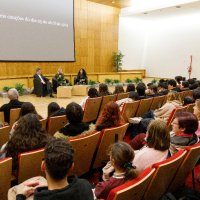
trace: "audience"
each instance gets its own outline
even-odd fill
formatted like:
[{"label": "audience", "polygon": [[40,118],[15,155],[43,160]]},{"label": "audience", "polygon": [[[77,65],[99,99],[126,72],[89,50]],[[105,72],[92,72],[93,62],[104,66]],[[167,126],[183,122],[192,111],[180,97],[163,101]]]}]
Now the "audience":
[{"label": "audience", "polygon": [[[155,163],[165,160],[169,155],[170,140],[170,136],[169,131],[166,124],[167,123],[162,120],[158,119],[157,120],[153,120],[149,125],[147,129],[146,140],[146,144],[144,147],[137,151],[135,151],[135,157],[133,161],[133,163],[136,167],[137,172],[140,172],[151,166]],[[132,141],[131,144],[132,147],[135,148],[134,143],[136,143],[136,141]],[[137,141],[141,143],[143,141]]]},{"label": "audience", "polygon": [[42,126],[36,114],[29,113],[19,119],[18,124],[16,128],[14,133],[10,139],[2,152],[7,157],[12,157],[13,161],[13,166],[12,164],[13,169],[13,173],[16,174],[18,166],[18,155],[21,153],[33,150],[44,147],[46,145],[48,138],[47,134],[42,128]]},{"label": "audience", "polygon": [[122,111],[124,103],[129,103],[139,100],[139,96],[137,92],[132,91],[130,92],[129,93],[129,97],[127,98],[122,99],[115,102],[118,104],[118,105],[120,109],[120,111]]},{"label": "audience", "polygon": [[112,127],[116,127],[124,124],[125,123],[123,118],[122,117],[120,112],[119,107],[116,102],[110,101],[112,102],[107,103],[104,108],[102,112],[98,118],[96,124],[96,129],[97,131],[101,131],[103,129]]},{"label": "audience", "polygon": [[183,149],[187,146],[190,146],[197,143],[199,141],[198,137],[195,132],[197,131],[198,127],[198,121],[197,117],[193,114],[188,112],[179,112],[181,113],[177,113],[172,123],[172,131],[170,134],[171,140],[170,138],[171,143],[170,147],[170,151],[172,155],[178,151],[178,150]]},{"label": "audience", "polygon": [[51,102],[48,106],[48,118],[51,117],[59,116],[67,114],[65,112],[65,109],[64,108],[59,106],[56,102]]},{"label": "audience", "polygon": [[119,84],[117,85],[115,85],[115,89],[113,93],[114,94],[124,93],[124,90],[123,85]]},{"label": "audience", "polygon": [[110,95],[111,94],[108,89],[108,86],[104,83],[100,83],[99,86],[99,96],[103,96]]},{"label": "audience", "polygon": [[85,104],[88,98],[94,98],[99,96],[98,93],[97,89],[93,87],[91,88],[89,88],[88,92],[88,96],[81,101],[80,105],[84,111],[85,105]]},{"label": "audience", "polygon": [[161,80],[158,84],[158,95],[162,96],[163,95],[167,95],[168,93],[168,86],[167,82],[162,82]]},{"label": "audience", "polygon": [[138,83],[138,84],[136,88],[138,94],[140,98],[141,99],[145,99],[146,97],[145,91],[146,89],[146,85],[142,82]]},{"label": "audience", "polygon": [[20,102],[19,99],[18,101],[19,95],[18,91],[14,88],[11,88],[8,92],[8,97],[10,101],[9,103],[5,104],[4,105],[0,107],[0,112],[4,112],[4,118],[5,122],[9,123],[10,121],[10,110],[16,108],[21,108],[21,107],[23,103],[24,102]]},{"label": "audience", "polygon": [[187,97],[184,97],[183,102],[183,106],[185,106],[189,104],[191,104],[195,102],[193,98],[194,97],[189,96],[185,96]]},{"label": "audience", "polygon": [[129,83],[127,86],[126,91],[127,92],[135,91],[135,85],[133,83]]},{"label": "audience", "polygon": [[[104,182],[100,182],[96,185],[95,190],[95,196],[99,199],[106,199],[110,191],[114,188],[124,183],[129,180],[136,178],[135,166],[134,168],[132,165],[132,161],[134,158],[134,152],[132,148],[127,144],[123,142],[119,142],[114,144],[110,147],[110,151],[109,153],[110,157],[110,161],[109,162],[103,169],[103,174],[104,172],[103,178]],[[111,170],[115,172],[113,174],[110,178],[109,173],[109,169],[113,169]]]},{"label": "audience", "polygon": [[19,114],[19,118],[13,125],[10,132],[10,137],[12,136],[18,124],[19,119],[29,113],[36,114],[38,117],[38,119],[42,119],[42,118],[37,112],[34,105],[32,103],[28,102],[24,102],[21,107],[20,113]]},{"label": "audience", "polygon": [[173,91],[180,92],[181,91],[179,87],[177,87],[177,84],[175,80],[174,79],[170,79],[169,81],[168,79],[168,89],[169,91]]},{"label": "audience", "polygon": [[41,165],[41,168],[45,173],[48,185],[41,187],[41,183],[37,181],[33,181],[29,183],[24,184],[20,187],[16,187],[17,200],[23,200],[30,196],[30,195],[34,195],[34,199],[41,200],[83,200],[94,200],[91,186],[86,180],[80,179],[74,176],[69,176],[70,171],[73,169],[74,165],[73,161],[74,155],[74,151],[71,145],[67,141],[59,139],[53,139],[46,145],[44,155],[44,160]]},{"label": "audience", "polygon": [[85,135],[91,133],[95,130],[95,125],[93,124],[89,124],[82,122],[83,118],[83,111],[80,105],[74,102],[71,103],[66,106],[66,117],[68,121],[68,124],[67,124],[56,133],[55,132],[54,137],[59,138],[63,138],[65,139],[70,137],[74,137],[80,135]]},{"label": "audience", "polygon": [[194,111],[195,112],[193,112],[196,117],[197,117],[198,121],[198,131],[197,129],[196,133],[198,136],[199,138],[200,136],[200,99],[197,99],[195,102],[195,106],[193,107]]},{"label": "audience", "polygon": [[189,82],[187,81],[183,81],[181,84],[181,91],[185,91],[190,90],[189,87]]}]

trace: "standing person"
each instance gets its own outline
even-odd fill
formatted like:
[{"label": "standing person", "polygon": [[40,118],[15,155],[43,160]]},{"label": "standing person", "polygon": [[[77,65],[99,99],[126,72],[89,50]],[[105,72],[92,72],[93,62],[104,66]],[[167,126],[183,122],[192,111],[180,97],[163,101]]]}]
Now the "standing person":
[{"label": "standing person", "polygon": [[50,95],[50,97],[53,97],[52,93],[52,89],[51,84],[49,81],[49,79],[43,76],[40,68],[37,68],[36,71],[36,73],[33,78],[35,79],[33,80],[34,86],[34,93],[39,97],[43,96]]},{"label": "standing person", "polygon": [[87,85],[88,83],[88,79],[87,74],[84,68],[81,68],[78,73],[77,75],[74,79],[74,85]]},{"label": "standing person", "polygon": [[86,180],[78,178],[74,176],[69,176],[70,171],[73,169],[74,165],[73,159],[74,157],[74,151],[70,143],[64,140],[60,139],[53,139],[45,146],[44,157],[44,161],[42,161],[41,168],[45,173],[47,181],[48,186],[40,187],[41,183],[37,181],[33,181],[25,184],[21,187],[16,187],[17,200],[24,200],[31,195],[34,195],[34,200],[94,200],[93,196],[92,189],[90,185]]},{"label": "standing person", "polygon": [[21,107],[23,103],[24,102],[20,102],[19,99],[18,101],[19,95],[18,91],[14,88],[11,88],[8,92],[8,97],[10,100],[10,102],[1,106],[0,111],[3,112],[4,112],[4,118],[5,122],[9,123],[10,121],[10,110],[16,108],[21,108]]}]

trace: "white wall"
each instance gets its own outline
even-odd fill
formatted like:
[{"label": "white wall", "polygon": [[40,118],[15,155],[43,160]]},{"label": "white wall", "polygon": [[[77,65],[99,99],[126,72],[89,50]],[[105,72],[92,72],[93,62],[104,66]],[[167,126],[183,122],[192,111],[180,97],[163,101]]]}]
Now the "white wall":
[{"label": "white wall", "polygon": [[156,13],[156,15],[150,14],[124,17],[120,17],[119,28],[119,49],[125,55],[123,65],[123,69],[146,69],[147,76],[152,77],[173,77],[176,75],[180,75],[188,77],[187,68],[190,61],[190,55],[194,56],[192,65],[193,69],[192,73],[192,77],[196,77],[200,79],[200,12],[196,11],[187,12],[171,13],[167,15],[160,12],[160,14]]}]

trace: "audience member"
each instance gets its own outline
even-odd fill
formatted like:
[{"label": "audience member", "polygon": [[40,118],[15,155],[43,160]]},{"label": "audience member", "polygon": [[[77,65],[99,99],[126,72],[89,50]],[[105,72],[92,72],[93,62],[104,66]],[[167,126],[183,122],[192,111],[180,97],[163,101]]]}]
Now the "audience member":
[{"label": "audience member", "polygon": [[187,81],[183,81],[181,84],[181,91],[185,91],[189,90],[189,82]]},{"label": "audience member", "polygon": [[46,145],[48,138],[47,134],[43,129],[42,131],[42,126],[39,120],[37,115],[30,113],[25,115],[19,119],[18,124],[13,135],[8,142],[3,152],[5,155],[6,153],[6,157],[12,157],[13,161],[13,166],[12,164],[13,169],[13,173],[16,174],[18,166],[18,154],[29,151],[44,147]]},{"label": "audience member", "polygon": [[158,86],[154,84],[153,84],[149,86],[148,93],[146,93],[148,97],[154,97],[158,96]]},{"label": "audience member", "polygon": [[194,112],[193,112],[196,117],[197,117],[198,121],[198,131],[197,129],[196,133],[200,139],[200,99],[197,99],[195,102],[195,106],[193,108]]},{"label": "audience member", "polygon": [[96,124],[96,129],[97,131],[101,131],[103,129],[112,127],[116,127],[124,124],[125,123],[123,118],[122,117],[120,112],[119,107],[116,102],[110,101],[112,102],[107,103],[104,108],[102,112],[98,118]]},{"label": "audience member", "polygon": [[181,149],[183,149],[187,146],[190,146],[198,142],[199,141],[198,137],[195,132],[197,131],[198,127],[198,121],[197,117],[193,114],[189,112],[179,112],[181,113],[177,113],[172,123],[172,132],[170,133],[171,137],[170,142],[171,140],[170,151],[172,155]]},{"label": "audience member", "polygon": [[42,118],[37,112],[34,105],[32,103],[28,102],[24,102],[21,107],[20,113],[19,114],[19,118],[13,125],[10,132],[10,137],[12,136],[18,124],[19,119],[29,113],[36,114],[38,117],[38,119],[42,119]]},{"label": "audience member", "polygon": [[167,82],[159,82],[158,85],[158,95],[162,96],[163,95],[167,95],[168,93],[168,86]]},{"label": "audience member", "polygon": [[111,94],[108,89],[108,87],[105,83],[101,83],[100,85],[99,83],[99,96],[103,96],[110,95]]},{"label": "audience member", "polygon": [[91,133],[95,130],[95,125],[82,122],[83,118],[83,110],[80,105],[74,102],[71,103],[66,106],[66,117],[69,123],[62,128],[58,132],[54,134],[54,137],[59,138],[63,138],[65,139],[70,137],[74,137],[80,135],[85,135]]},{"label": "audience member", "polygon": [[141,99],[145,99],[146,97],[146,96],[145,92],[146,88],[145,84],[142,82],[138,83],[138,84],[136,88],[138,94],[140,98]]},{"label": "audience member", "polygon": [[[165,160],[169,155],[170,140],[170,136],[168,128],[166,124],[167,123],[162,120],[158,119],[157,120],[153,120],[149,125],[147,129],[146,140],[146,144],[144,147],[137,151],[135,151],[135,157],[133,161],[133,163],[136,167],[137,172],[140,172],[151,166],[155,163]],[[134,142],[135,144],[134,138],[131,143],[131,145],[135,150]],[[137,142],[141,142],[143,141],[139,141]]]},{"label": "audience member", "polygon": [[174,79],[170,79],[169,81],[168,79],[168,89],[169,91],[173,91],[180,92],[181,91],[180,88],[177,87],[177,84],[175,80]]},{"label": "audience member", "polygon": [[73,169],[74,165],[73,161],[74,155],[74,151],[71,145],[67,141],[59,139],[53,139],[46,145],[44,155],[44,160],[41,165],[41,169],[45,172],[46,177],[48,186],[41,187],[41,183],[36,180],[29,183],[24,184],[20,187],[16,187],[17,200],[23,200],[30,196],[30,195],[34,195],[34,199],[41,200],[83,200],[94,200],[93,196],[92,189],[90,185],[86,180],[80,179],[74,176],[69,176],[70,171]]},{"label": "audience member", "polygon": [[181,83],[183,80],[182,76],[175,76],[175,79],[177,84],[177,88],[180,88],[181,87]]},{"label": "audience member", "polygon": [[195,102],[193,98],[194,97],[189,96],[185,96],[187,97],[184,97],[183,102],[183,106],[185,106],[189,104],[191,104]]},{"label": "audience member", "polygon": [[19,99],[18,101],[19,95],[18,91],[14,88],[13,88],[9,90],[8,93],[8,97],[10,101],[10,102],[1,106],[0,111],[3,112],[4,112],[4,118],[5,122],[9,123],[10,121],[10,110],[16,108],[21,108],[21,107],[23,103],[24,102],[20,102]]},{"label": "audience member", "polygon": [[[110,147],[110,151],[109,153],[110,157],[110,161],[109,162],[103,169],[103,174],[104,172],[103,178],[104,182],[100,182],[96,185],[95,190],[95,196],[99,199],[106,199],[110,191],[114,188],[124,183],[129,180],[136,178],[135,166],[134,168],[132,165],[132,161],[134,158],[134,152],[132,148],[127,143],[121,142],[119,142],[114,144]],[[109,169],[113,169],[111,170],[115,172],[113,174],[110,178],[109,173]]]},{"label": "audience member", "polygon": [[139,100],[139,96],[137,92],[132,91],[130,92],[129,93],[129,97],[127,98],[122,99],[115,102],[118,104],[118,105],[120,109],[121,112],[124,104],[124,103],[128,103],[133,102],[137,100]]},{"label": "audience member", "polygon": [[33,78],[35,79],[33,80],[34,86],[34,92],[38,98],[39,97],[49,95],[51,96],[49,97],[53,97],[52,92],[52,87],[50,82],[49,79],[43,76],[40,68],[37,68],[36,71],[36,73]]},{"label": "audience member", "polygon": [[113,94],[124,93],[124,90],[123,85],[119,84],[117,85],[115,85],[115,89],[113,93]]},{"label": "audience member", "polygon": [[133,83],[129,83],[127,86],[126,91],[127,92],[135,91],[135,85]]},{"label": "audience member", "polygon": [[91,88],[89,88],[88,92],[88,96],[81,101],[80,104],[83,110],[84,110],[85,106],[85,104],[88,98],[94,98],[99,96],[98,93],[97,89],[93,87]]},{"label": "audience member", "polygon": [[88,83],[88,79],[87,74],[85,70],[86,69],[81,68],[78,73],[76,77],[74,79],[74,85],[87,85]]},{"label": "audience member", "polygon": [[59,106],[56,102],[51,102],[48,106],[48,118],[51,117],[59,116],[67,114],[66,113],[64,108]]},{"label": "audience member", "polygon": [[194,100],[199,99],[200,99],[200,89],[198,88],[193,91],[193,96]]}]

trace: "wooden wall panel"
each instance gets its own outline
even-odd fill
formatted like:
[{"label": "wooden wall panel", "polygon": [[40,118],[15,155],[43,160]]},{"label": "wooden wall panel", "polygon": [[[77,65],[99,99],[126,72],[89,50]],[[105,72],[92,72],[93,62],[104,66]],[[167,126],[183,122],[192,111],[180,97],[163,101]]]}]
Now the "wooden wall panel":
[{"label": "wooden wall panel", "polygon": [[112,53],[118,49],[118,32],[119,10],[118,8],[107,6],[95,3],[85,0],[74,0],[75,14],[75,46],[76,62],[0,62],[0,76],[10,76],[29,75],[33,75],[37,67],[41,68],[44,74],[55,74],[58,68],[62,66],[64,73],[77,73],[79,69],[83,66],[88,73],[101,72],[111,72],[113,67],[112,66]]}]

